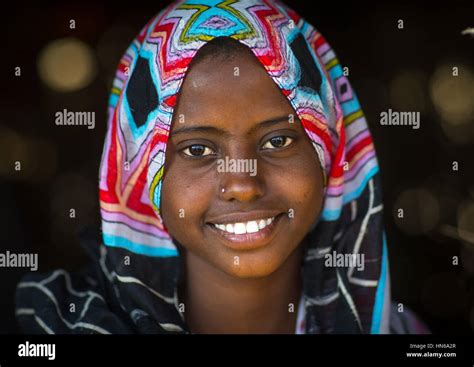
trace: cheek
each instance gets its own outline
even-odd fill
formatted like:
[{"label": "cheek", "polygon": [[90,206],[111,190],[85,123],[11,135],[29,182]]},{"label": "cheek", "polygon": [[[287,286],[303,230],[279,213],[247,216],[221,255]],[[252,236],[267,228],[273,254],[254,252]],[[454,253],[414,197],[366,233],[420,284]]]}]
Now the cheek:
[{"label": "cheek", "polygon": [[295,188],[296,197],[302,206],[309,208],[314,208],[319,211],[322,201],[323,197],[322,180],[319,168],[313,166],[313,167],[304,170],[304,174],[301,175]]},{"label": "cheek", "polygon": [[321,170],[317,158],[311,156],[311,150],[304,155],[300,156],[291,163],[286,165],[284,169],[279,169],[279,174],[273,177],[279,177],[273,181],[275,189],[275,194],[286,201],[286,205],[292,212],[293,218],[298,225],[295,229],[305,231],[312,225],[319,215],[322,207],[323,197],[323,187]]},{"label": "cheek", "polygon": [[180,167],[173,165],[169,167],[163,182],[161,198],[161,209],[163,220],[171,236],[175,238],[184,245],[188,242],[195,243],[201,223],[200,221],[208,207],[208,204],[212,194],[212,186],[207,183],[201,182],[195,178],[191,178],[187,175],[181,173],[187,171]]}]

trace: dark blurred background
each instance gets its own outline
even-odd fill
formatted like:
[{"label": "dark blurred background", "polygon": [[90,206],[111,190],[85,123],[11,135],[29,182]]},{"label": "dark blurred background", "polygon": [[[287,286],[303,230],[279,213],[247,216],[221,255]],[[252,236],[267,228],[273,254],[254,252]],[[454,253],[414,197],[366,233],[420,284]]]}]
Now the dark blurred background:
[{"label": "dark blurred background", "polygon": [[[462,32],[474,26],[474,1],[418,1],[402,2],[390,0],[382,2],[360,1],[350,4],[335,2],[286,2],[319,30],[334,48],[342,65],[349,67],[349,77],[365,111],[375,142],[382,173],[393,299],[415,310],[436,334],[474,333],[474,164],[474,33]],[[118,61],[128,45],[147,21],[169,2],[156,1],[145,4],[135,1],[122,5],[83,1],[34,5],[18,0],[14,9],[1,11],[2,43],[0,138],[0,251],[39,253],[39,270],[43,272],[59,267],[71,270],[78,269],[88,259],[79,245],[77,231],[85,225],[99,225],[98,188],[98,170],[106,126],[106,108],[109,90]],[[14,288],[25,269],[0,268],[0,333],[18,333],[14,315]],[[421,122],[418,131],[409,126],[380,126],[380,112],[389,110],[421,112]],[[63,110],[95,112],[95,129],[84,126],[56,126],[55,113]],[[75,219],[68,216],[71,208],[75,209]],[[15,162],[21,162],[21,171],[15,170]],[[403,209],[403,218],[398,217],[398,209]]]}]

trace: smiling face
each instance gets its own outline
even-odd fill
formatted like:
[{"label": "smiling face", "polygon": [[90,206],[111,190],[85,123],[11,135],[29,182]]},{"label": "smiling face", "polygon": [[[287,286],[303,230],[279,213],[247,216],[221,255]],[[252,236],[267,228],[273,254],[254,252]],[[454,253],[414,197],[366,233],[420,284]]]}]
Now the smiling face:
[{"label": "smiling face", "polygon": [[184,247],[187,256],[194,256],[202,262],[233,276],[245,278],[266,276],[280,268],[296,250],[318,217],[322,206],[323,194],[322,172],[316,153],[297,116],[291,105],[249,49],[238,50],[231,59],[205,57],[192,63],[181,88],[178,103],[174,111],[171,134],[168,142],[162,190],[161,213],[170,235]]}]

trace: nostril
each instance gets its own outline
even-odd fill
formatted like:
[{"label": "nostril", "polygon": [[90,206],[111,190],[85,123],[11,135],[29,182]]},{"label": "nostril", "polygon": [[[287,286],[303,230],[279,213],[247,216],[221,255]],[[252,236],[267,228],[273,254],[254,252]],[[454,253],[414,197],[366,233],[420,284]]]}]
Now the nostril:
[{"label": "nostril", "polygon": [[263,196],[264,192],[260,185],[255,183],[240,182],[236,181],[233,181],[227,184],[225,189],[220,189],[219,196],[224,200],[230,202],[251,202]]}]

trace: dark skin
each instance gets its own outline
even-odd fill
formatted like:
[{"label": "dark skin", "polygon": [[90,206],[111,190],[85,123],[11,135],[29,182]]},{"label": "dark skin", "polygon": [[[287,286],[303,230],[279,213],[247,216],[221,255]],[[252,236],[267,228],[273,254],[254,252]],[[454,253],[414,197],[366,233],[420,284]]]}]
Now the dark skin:
[{"label": "dark skin", "polygon": [[[171,134],[167,148],[161,207],[163,220],[171,236],[182,246],[185,267],[183,287],[180,291],[180,301],[184,301],[186,321],[192,333],[294,333],[297,309],[301,293],[300,273],[304,242],[307,234],[320,213],[323,199],[322,171],[316,154],[292,106],[250,50],[239,51],[231,60],[217,60],[206,57],[191,66],[183,83],[174,113]],[[269,239],[256,246],[243,249],[230,245],[217,235],[211,223],[223,223],[219,219],[227,215],[282,213]],[[243,172],[218,172],[216,161],[225,157],[235,159],[257,159],[257,174],[253,176]],[[213,128],[185,132],[184,128],[204,126]],[[275,122],[261,124],[271,119]]]}]

